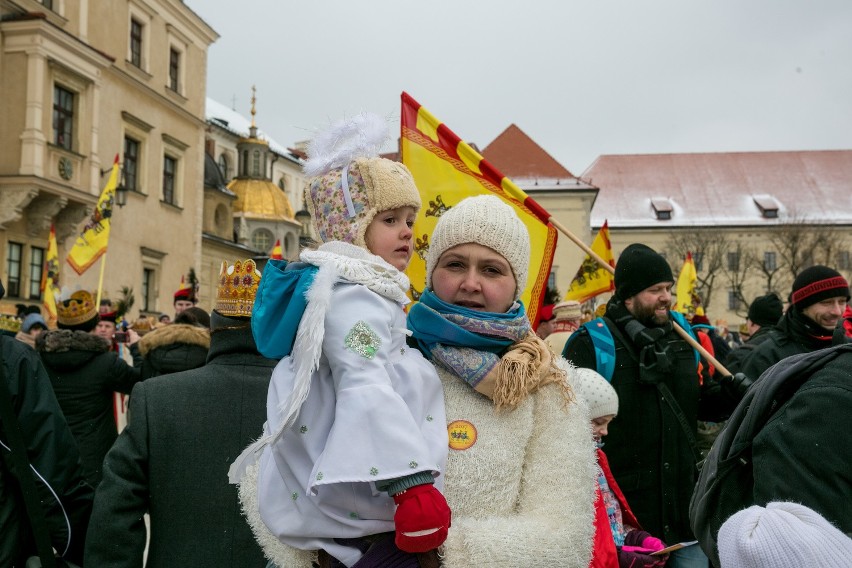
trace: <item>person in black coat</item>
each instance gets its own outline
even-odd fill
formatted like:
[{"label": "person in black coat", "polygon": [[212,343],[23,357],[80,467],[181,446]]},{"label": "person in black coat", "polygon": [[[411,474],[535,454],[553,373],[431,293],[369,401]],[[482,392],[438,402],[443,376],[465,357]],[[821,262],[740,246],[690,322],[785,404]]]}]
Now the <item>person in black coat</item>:
[{"label": "person in black coat", "polygon": [[[613,475],[644,529],[670,543],[694,540],[689,523],[688,508],[697,473],[696,463],[699,459],[696,443],[697,419],[715,421],[727,418],[736,403],[721,392],[719,384],[708,376],[700,378],[695,350],[674,331],[670,312],[674,279],[670,266],[663,257],[645,245],[631,244],[620,255],[615,271],[615,294],[608,304],[603,320],[613,338],[616,365],[610,381],[620,400],[620,414],[610,423],[606,449]],[[595,349],[587,325],[597,325],[593,321],[571,335],[562,355],[577,366],[598,370]],[[673,552],[669,560],[669,566],[707,566],[707,559],[696,545]]]},{"label": "person in black coat", "polygon": [[[779,361],[792,355],[823,349],[833,345],[833,333],[841,319],[850,297],[848,281],[838,272],[825,266],[816,265],[803,270],[794,281],[790,297],[791,303],[787,311],[779,321],[775,330],[771,332],[766,340],[748,355],[742,365],[742,372],[752,380],[757,380],[764,371]],[[841,341],[845,339],[841,334]]]},{"label": "person in black coat", "polygon": [[832,347],[842,351],[836,358],[812,374],[787,402],[778,409],[754,439],[752,450],[754,473],[754,504],[764,506],[771,501],[792,501],[812,508],[845,533],[852,534],[852,517],[849,513],[849,505],[852,501],[852,427],[852,354],[848,345]]},{"label": "person in black coat", "polygon": [[109,342],[91,333],[99,319],[96,306],[91,294],[81,289],[57,305],[57,322],[60,329],[41,333],[36,341],[36,348],[47,371],[57,398],[79,447],[86,479],[95,488],[100,481],[102,461],[118,434],[114,413],[113,392],[129,393],[141,377],[140,369],[129,365],[112,350]]},{"label": "person in black coat", "polygon": [[[36,487],[44,512],[51,543],[59,555],[72,562],[81,563],[83,548],[94,492],[84,479],[76,444],[54,394],[47,374],[36,352],[13,338],[0,335],[0,366],[4,372],[0,388],[5,389],[12,405],[14,418],[26,449]],[[4,420],[0,419],[0,566],[23,566],[28,557],[36,554],[32,531],[19,485],[18,474],[11,451],[12,445]],[[0,283],[0,299],[5,292]]]},{"label": "person in black coat", "polygon": [[744,361],[756,348],[769,338],[770,332],[774,330],[776,325],[783,315],[783,304],[776,294],[771,293],[766,295],[755,298],[749,307],[746,321],[749,337],[742,345],[732,350],[722,362],[731,373],[740,372]]},{"label": "person in black coat", "polygon": [[[266,398],[270,377],[277,361],[259,355],[251,332],[249,316],[260,275],[239,262],[229,270],[245,271],[253,277],[253,286],[247,286],[239,307],[226,299],[232,296],[221,292],[212,316],[211,346],[205,367],[148,379],[135,387],[130,398],[130,422],[104,460],[104,478],[97,491],[86,547],[86,566],[109,567],[140,567],[146,542],[145,513],[150,513],[151,536],[146,568],[196,566],[232,568],[265,566],[264,556],[240,510],[236,486],[228,484],[228,467],[256,435],[266,416]],[[232,278],[224,278],[230,287]]]}]

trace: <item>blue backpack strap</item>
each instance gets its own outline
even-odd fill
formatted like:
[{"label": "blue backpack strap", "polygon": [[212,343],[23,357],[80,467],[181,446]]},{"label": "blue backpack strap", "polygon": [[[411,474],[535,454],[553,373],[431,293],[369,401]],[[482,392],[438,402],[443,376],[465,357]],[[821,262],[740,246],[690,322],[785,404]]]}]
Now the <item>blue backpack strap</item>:
[{"label": "blue backpack strap", "polygon": [[615,346],[613,337],[603,318],[599,317],[582,325],[586,330],[592,342],[595,352],[597,372],[610,382],[615,370]]},{"label": "blue backpack strap", "polygon": [[[698,342],[698,339],[691,325],[683,314],[679,312],[673,311],[668,312],[678,325],[688,332],[691,337]],[[697,350],[693,348],[696,365],[697,366],[700,360],[700,355]]]}]

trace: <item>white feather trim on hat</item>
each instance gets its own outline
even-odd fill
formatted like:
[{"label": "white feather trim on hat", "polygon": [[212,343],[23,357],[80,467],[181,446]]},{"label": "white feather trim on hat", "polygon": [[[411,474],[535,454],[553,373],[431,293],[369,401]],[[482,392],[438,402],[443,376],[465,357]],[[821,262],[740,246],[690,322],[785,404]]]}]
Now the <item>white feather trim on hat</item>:
[{"label": "white feather trim on hat", "polygon": [[310,144],[308,150],[308,158],[303,167],[304,173],[310,177],[321,175],[337,168],[343,168],[356,158],[363,157],[376,157],[389,137],[387,121],[372,113],[361,113],[351,118],[342,120],[317,135]]}]

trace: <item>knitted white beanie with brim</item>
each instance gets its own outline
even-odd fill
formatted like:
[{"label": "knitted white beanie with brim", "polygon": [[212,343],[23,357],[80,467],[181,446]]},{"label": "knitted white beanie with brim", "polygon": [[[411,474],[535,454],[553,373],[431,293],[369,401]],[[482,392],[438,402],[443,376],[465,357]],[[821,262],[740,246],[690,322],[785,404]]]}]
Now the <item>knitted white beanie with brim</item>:
[{"label": "knitted white beanie with brim", "polygon": [[770,502],[765,508],[755,505],[734,514],[720,528],[717,539],[721,568],[796,568],[807,566],[826,568],[842,568],[852,566],[852,540],[815,511],[803,505],[787,502]]},{"label": "knitted white beanie with brim", "polygon": [[511,266],[516,282],[516,291],[515,300],[519,298],[526,286],[530,253],[530,242],[528,230],[511,207],[498,197],[493,195],[482,195],[464,199],[442,214],[432,234],[426,261],[427,268],[426,281],[428,286],[432,286],[432,274],[442,254],[455,246],[471,243],[477,244],[490,248],[505,258]]},{"label": "knitted white beanie with brim", "polygon": [[589,418],[593,420],[604,416],[617,415],[619,404],[618,396],[615,390],[605,378],[594,370],[583,368],[575,368],[571,374],[575,391],[586,401],[589,408]]}]

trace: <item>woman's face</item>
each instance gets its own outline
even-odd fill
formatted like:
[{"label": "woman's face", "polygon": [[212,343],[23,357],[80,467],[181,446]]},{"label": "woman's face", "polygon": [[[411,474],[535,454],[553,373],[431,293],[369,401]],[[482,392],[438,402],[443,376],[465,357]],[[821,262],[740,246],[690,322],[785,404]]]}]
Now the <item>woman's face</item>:
[{"label": "woman's face", "polygon": [[510,309],[515,299],[516,281],[508,260],[490,248],[474,243],[466,243],[449,249],[442,254],[432,274],[432,290],[442,301],[478,311],[498,313],[505,313]]}]

